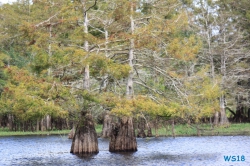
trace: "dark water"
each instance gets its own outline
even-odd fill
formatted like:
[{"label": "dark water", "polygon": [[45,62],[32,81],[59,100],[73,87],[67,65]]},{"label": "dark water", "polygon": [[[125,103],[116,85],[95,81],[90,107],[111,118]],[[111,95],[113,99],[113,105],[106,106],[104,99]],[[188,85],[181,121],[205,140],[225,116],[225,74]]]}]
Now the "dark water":
[{"label": "dark water", "polygon": [[[100,152],[96,155],[81,157],[76,156],[69,153],[71,144],[71,140],[68,140],[66,136],[23,136],[19,137],[0,137],[0,166],[11,165],[23,166],[38,165],[58,166],[93,165],[106,165],[110,166],[117,165],[130,165],[134,166],[141,165],[147,165],[151,166],[158,165],[194,165],[192,166],[215,165],[221,166],[230,165],[250,166],[250,136],[224,136],[202,137],[193,137],[165,138],[163,137],[159,138],[137,139],[138,147],[138,151],[133,153],[110,153],[108,150],[108,140],[99,138],[99,148]],[[244,155],[246,161],[239,161],[233,162],[224,161],[224,155],[231,155],[240,156]]]}]

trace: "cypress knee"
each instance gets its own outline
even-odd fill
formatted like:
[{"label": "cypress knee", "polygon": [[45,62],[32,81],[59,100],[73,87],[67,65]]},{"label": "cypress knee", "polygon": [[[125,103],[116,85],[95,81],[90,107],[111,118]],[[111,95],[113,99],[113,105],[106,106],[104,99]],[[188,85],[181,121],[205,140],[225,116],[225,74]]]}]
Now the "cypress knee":
[{"label": "cypress knee", "polygon": [[112,126],[111,139],[110,138],[109,151],[112,152],[120,152],[133,151],[137,151],[137,145],[134,128],[133,126],[133,122],[132,118],[124,117],[120,119],[120,123],[118,123]]},{"label": "cypress knee", "polygon": [[74,154],[92,154],[97,153],[99,152],[98,145],[97,134],[94,126],[94,122],[92,117],[91,115],[87,113],[83,113],[81,120],[76,129],[75,134],[72,141],[71,150],[70,152]]}]

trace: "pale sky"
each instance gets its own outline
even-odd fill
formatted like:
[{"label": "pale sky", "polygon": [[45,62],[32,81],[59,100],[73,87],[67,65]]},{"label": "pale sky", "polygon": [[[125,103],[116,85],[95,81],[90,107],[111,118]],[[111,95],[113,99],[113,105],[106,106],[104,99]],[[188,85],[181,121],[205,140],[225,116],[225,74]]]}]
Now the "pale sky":
[{"label": "pale sky", "polygon": [[17,0],[0,0],[1,3],[6,3],[11,2],[9,3],[14,2]]}]

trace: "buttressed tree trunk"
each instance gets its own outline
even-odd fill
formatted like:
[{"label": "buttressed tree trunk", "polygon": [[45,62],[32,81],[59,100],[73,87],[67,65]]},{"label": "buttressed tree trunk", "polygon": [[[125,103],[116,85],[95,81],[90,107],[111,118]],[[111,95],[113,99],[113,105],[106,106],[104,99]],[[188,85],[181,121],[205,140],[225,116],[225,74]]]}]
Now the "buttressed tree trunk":
[{"label": "buttressed tree trunk", "polygon": [[70,152],[74,154],[92,154],[97,153],[99,152],[98,145],[97,134],[95,129],[94,122],[92,116],[88,113],[84,112],[83,114],[82,112],[82,117],[80,122],[77,127],[73,139]]},{"label": "buttressed tree trunk", "polygon": [[111,138],[109,146],[109,151],[112,152],[137,151],[137,145],[134,128],[133,127],[133,122],[131,117],[124,117],[120,119],[120,123],[112,126]]},{"label": "buttressed tree trunk", "polygon": [[69,134],[68,135],[68,139],[73,139],[73,138],[75,134],[75,125],[73,123],[73,126]]},{"label": "buttressed tree trunk", "polygon": [[111,134],[112,125],[111,127],[112,123],[112,119],[109,114],[110,113],[106,113],[104,117],[103,124],[102,133],[102,137],[105,138],[109,138]]},{"label": "buttressed tree trunk", "polygon": [[[70,152],[76,154],[90,154],[97,153],[99,152],[98,145],[97,134],[94,126],[94,122],[92,117],[89,113],[85,112],[82,112],[81,115],[80,122],[77,127],[74,135]],[[81,0],[82,5],[83,9],[83,23],[84,33],[86,34],[90,33],[88,31],[89,22],[87,13],[88,9],[86,9],[86,0]],[[84,70],[83,89],[88,90],[89,90],[90,86],[90,75],[89,77],[90,72],[90,68],[89,64],[86,64],[84,68]],[[84,40],[84,49],[88,54],[89,52],[89,44],[88,40]]]},{"label": "buttressed tree trunk", "polygon": [[[111,140],[110,141],[109,147],[109,151],[113,152],[122,151],[137,151],[137,144],[135,135],[135,131],[133,125],[133,118],[131,117],[125,117],[121,118],[120,123],[119,125],[112,126]],[[126,96],[128,100],[132,99],[134,94],[133,85],[133,77],[134,73],[133,69],[134,51],[135,46],[134,39],[132,36],[130,39],[130,44],[128,62],[131,69],[130,74],[129,72],[128,79],[126,89]],[[134,9],[134,5],[133,2],[129,2],[131,3],[130,24],[131,22],[131,35],[135,34],[134,33],[135,27],[133,16]]]},{"label": "buttressed tree trunk", "polygon": [[138,128],[137,132],[138,130],[137,137],[145,138],[146,136],[145,132],[146,124],[144,123],[146,123],[144,118],[140,117],[138,123]]}]

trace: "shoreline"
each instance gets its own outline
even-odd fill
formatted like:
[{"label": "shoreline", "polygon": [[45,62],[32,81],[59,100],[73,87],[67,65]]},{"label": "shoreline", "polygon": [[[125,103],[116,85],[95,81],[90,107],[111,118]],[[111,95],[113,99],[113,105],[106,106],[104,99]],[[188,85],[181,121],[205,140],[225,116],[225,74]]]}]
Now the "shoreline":
[{"label": "shoreline", "polygon": [[[57,135],[68,136],[70,129],[69,132],[66,133],[62,132],[58,133],[52,132],[46,132],[40,133],[42,132],[37,133],[35,132],[31,133],[31,132],[12,132],[0,132],[0,138],[3,137],[27,136],[53,136]],[[250,136],[250,131],[245,131],[243,132],[222,133],[206,134],[202,134],[199,136],[197,134],[187,135],[181,134],[183,135],[175,135],[175,137],[201,137],[216,136]],[[174,137],[171,135],[158,135],[157,137],[154,135],[151,137],[143,137],[146,138],[156,138],[161,137],[172,138]],[[98,138],[102,138],[101,133],[97,133],[98,137]],[[140,137],[135,137],[138,138],[142,138]]]},{"label": "shoreline", "polygon": [[[175,135],[175,139],[177,137],[201,137],[218,136],[250,136],[250,133],[243,132],[240,132],[236,133],[226,133],[212,134],[214,135],[210,134],[201,134],[200,136],[196,135]],[[3,137],[8,137],[25,136],[52,136],[59,135],[68,136],[68,133],[63,133],[59,134],[55,133],[35,133],[35,132],[31,134],[23,132],[25,133],[23,134],[6,134],[2,135],[0,131],[0,138]],[[151,137],[143,137],[145,138],[158,138],[160,137],[173,138],[173,136],[167,135],[158,135],[157,137],[154,135]],[[102,138],[103,137],[99,134],[98,133],[98,138]],[[135,137],[138,138],[142,138],[140,137]]]},{"label": "shoreline", "polygon": [[[207,124],[202,124],[200,127],[202,128],[200,132],[200,136],[197,135],[197,129],[189,126],[187,125],[180,125],[182,124],[175,125],[175,137],[192,137],[213,136],[250,136],[250,123],[240,123],[236,124],[230,124],[230,126],[225,128],[226,127],[217,127],[211,130],[211,126]],[[9,131],[6,129],[0,128],[0,137],[17,136],[36,136],[57,135],[69,136],[70,130],[59,130],[31,132],[31,131],[24,132],[22,131]],[[147,137],[150,138],[155,137],[157,132],[158,137],[173,137],[172,132],[172,130],[170,126],[164,126],[166,127],[159,128],[156,132],[155,129],[152,129],[152,137]],[[97,134],[99,139],[101,137],[102,127],[102,125],[97,125],[96,128]]]}]

